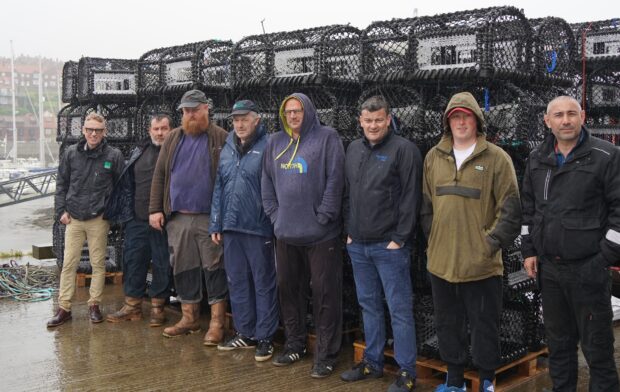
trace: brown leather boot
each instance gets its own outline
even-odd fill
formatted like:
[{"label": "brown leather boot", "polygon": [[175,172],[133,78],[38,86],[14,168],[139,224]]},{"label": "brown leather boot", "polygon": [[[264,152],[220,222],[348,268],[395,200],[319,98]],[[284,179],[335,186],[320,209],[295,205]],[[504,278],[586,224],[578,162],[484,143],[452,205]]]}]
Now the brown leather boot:
[{"label": "brown leather boot", "polygon": [[227,303],[226,301],[222,301],[211,305],[211,318],[208,330],[204,338],[203,344],[207,346],[217,346],[223,340],[224,336],[224,331],[225,315],[226,311]]},{"label": "brown leather boot", "polygon": [[126,296],[125,299],[125,303],[121,309],[116,312],[112,314],[107,315],[106,320],[114,323],[124,321],[133,321],[142,319],[142,307],[141,309],[142,302],[141,298],[130,297]]},{"label": "brown leather boot", "polygon": [[161,298],[151,298],[151,306],[150,319],[149,323],[150,327],[157,327],[161,326],[165,323],[166,319],[164,309],[165,299]]},{"label": "brown leather boot", "polygon": [[198,322],[200,310],[200,303],[196,303],[192,304],[181,304],[182,314],[182,319],[173,326],[165,328],[163,332],[163,336],[171,338],[185,335],[195,333],[200,331],[200,326]]}]

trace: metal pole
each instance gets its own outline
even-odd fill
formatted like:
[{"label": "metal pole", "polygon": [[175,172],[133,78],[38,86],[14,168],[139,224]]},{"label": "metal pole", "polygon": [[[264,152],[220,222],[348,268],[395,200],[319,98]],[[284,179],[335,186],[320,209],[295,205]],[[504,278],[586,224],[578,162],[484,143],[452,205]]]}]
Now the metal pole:
[{"label": "metal pole", "polygon": [[11,49],[11,75],[12,75],[11,79],[12,93],[12,113],[13,135],[13,150],[12,148],[13,156],[13,162],[17,163],[17,139],[16,116],[16,112],[15,89],[15,78],[14,59],[13,42],[11,39],[10,43]]},{"label": "metal pole", "polygon": [[42,167],[46,167],[45,159],[46,160],[44,145],[45,143],[44,118],[43,111],[43,84],[42,61],[41,56],[39,56],[39,90],[38,88],[39,96],[39,103],[38,101],[39,109],[39,160]]}]

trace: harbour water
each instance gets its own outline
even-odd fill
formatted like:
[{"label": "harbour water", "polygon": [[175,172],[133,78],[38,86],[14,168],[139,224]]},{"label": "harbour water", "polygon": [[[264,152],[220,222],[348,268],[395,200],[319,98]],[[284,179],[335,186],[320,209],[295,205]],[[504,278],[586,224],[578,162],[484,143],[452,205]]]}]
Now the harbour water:
[{"label": "harbour water", "polygon": [[[34,259],[30,256],[25,254],[32,252],[32,245],[52,245],[53,205],[53,196],[29,201],[5,207],[0,208],[0,247],[0,253],[5,253],[15,251],[21,251],[26,255],[20,258],[10,257],[21,263],[28,262],[38,264],[43,263]],[[0,263],[4,263],[4,260],[0,259]]]}]

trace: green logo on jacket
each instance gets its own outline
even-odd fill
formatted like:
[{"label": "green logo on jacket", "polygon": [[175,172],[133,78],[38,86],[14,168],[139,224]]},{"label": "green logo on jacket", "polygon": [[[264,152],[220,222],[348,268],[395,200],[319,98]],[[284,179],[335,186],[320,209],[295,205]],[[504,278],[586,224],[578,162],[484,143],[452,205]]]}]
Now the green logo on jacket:
[{"label": "green logo on jacket", "polygon": [[112,162],[106,161],[105,161],[103,166],[104,166],[105,169],[111,169],[112,166]]}]

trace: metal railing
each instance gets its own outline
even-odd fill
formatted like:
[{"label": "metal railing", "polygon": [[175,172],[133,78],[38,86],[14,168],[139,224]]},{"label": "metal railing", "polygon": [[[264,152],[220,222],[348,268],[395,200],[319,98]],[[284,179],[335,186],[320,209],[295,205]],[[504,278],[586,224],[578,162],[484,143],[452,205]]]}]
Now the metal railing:
[{"label": "metal railing", "polygon": [[6,181],[0,182],[0,208],[19,203],[54,195],[57,173],[57,168],[46,171]]}]

